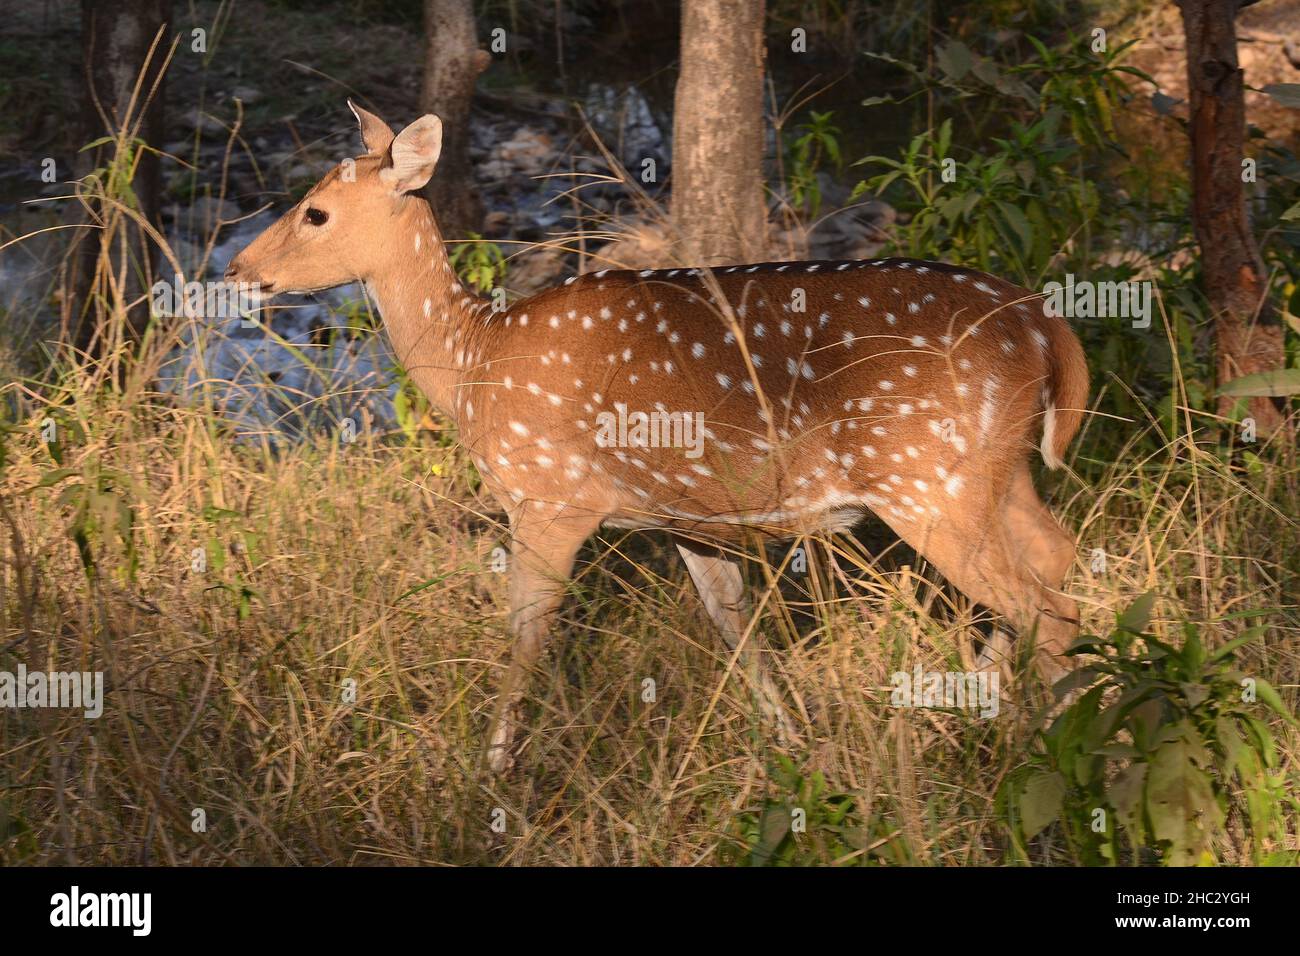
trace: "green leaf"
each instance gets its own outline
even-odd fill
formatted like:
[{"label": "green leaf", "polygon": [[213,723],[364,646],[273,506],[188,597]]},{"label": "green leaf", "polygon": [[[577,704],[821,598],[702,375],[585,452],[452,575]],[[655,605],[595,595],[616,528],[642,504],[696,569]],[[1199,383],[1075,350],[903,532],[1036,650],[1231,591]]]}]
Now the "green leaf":
[{"label": "green leaf", "polygon": [[1287,709],[1279,694],[1268,681],[1262,678],[1254,678],[1256,694],[1259,700],[1271,708],[1293,726],[1300,726],[1294,714]]},{"label": "green leaf", "polygon": [[1300,369],[1277,369],[1249,374],[1238,378],[1221,386],[1219,391],[1223,394],[1234,397],[1282,397],[1300,394]]},{"label": "green leaf", "polygon": [[1141,799],[1148,769],[1148,764],[1141,762],[1130,765],[1119,772],[1111,782],[1107,789],[1107,797],[1121,824],[1136,837],[1141,833]]},{"label": "green leaf", "polygon": [[791,829],[792,819],[790,808],[777,804],[769,804],[762,812],[759,828],[759,839],[752,851],[751,865],[762,866],[768,864]]},{"label": "green leaf", "polygon": [[49,487],[69,477],[81,475],[80,470],[71,468],[61,468],[45,473],[33,488],[38,488]]},{"label": "green leaf", "polygon": [[1162,116],[1168,116],[1172,115],[1173,109],[1183,101],[1169,96],[1158,91],[1152,94],[1151,101],[1152,106],[1157,113]]},{"label": "green leaf", "polygon": [[1243,765],[1253,753],[1242,736],[1235,720],[1224,715],[1215,719],[1215,736],[1226,758],[1226,770],[1228,775],[1245,769]]},{"label": "green leaf", "polygon": [[435,586],[452,577],[470,570],[466,567],[459,567],[446,573],[425,581],[407,590],[397,597],[393,603],[397,604],[409,597]]},{"label": "green leaf", "polygon": [[1300,84],[1292,83],[1285,83],[1281,84],[1269,84],[1261,87],[1260,91],[1271,97],[1281,105],[1293,108],[1300,108]]},{"label": "green leaf", "polygon": [[1260,756],[1266,767],[1273,767],[1277,761],[1276,745],[1271,729],[1263,721],[1248,716],[1243,718],[1252,740],[1254,749]]},{"label": "green leaf", "polygon": [[1106,647],[1110,646],[1110,642],[1099,636],[1083,634],[1079,636],[1066,648],[1065,655],[1087,652],[1102,655]]},{"label": "green leaf", "polygon": [[1132,708],[1130,726],[1130,730],[1139,749],[1149,751],[1155,748],[1157,735],[1164,709],[1162,698],[1157,696],[1146,700]]},{"label": "green leaf", "polygon": [[1247,629],[1239,636],[1221,646],[1214,651],[1207,660],[1211,663],[1215,663],[1231,655],[1237,648],[1262,638],[1266,630],[1265,626],[1258,626]]},{"label": "green leaf", "polygon": [[207,540],[205,550],[213,572],[218,574],[224,570],[227,565],[226,551],[221,540],[214,535],[210,535]]},{"label": "green leaf", "polygon": [[1003,216],[1020,241],[1022,250],[1027,256],[1033,247],[1033,233],[1030,224],[1022,211],[1011,203],[999,201],[997,205]]},{"label": "green leaf", "polygon": [[1113,137],[1115,132],[1110,101],[1102,87],[1096,86],[1093,92],[1094,103],[1103,128],[1107,134]]},{"label": "green leaf", "polygon": [[1122,743],[1113,743],[1098,747],[1091,751],[1092,754],[1113,759],[1135,759],[1141,756],[1140,752],[1130,744]]},{"label": "green leaf", "polygon": [[1200,706],[1208,697],[1211,689],[1205,684],[1188,682],[1184,682],[1180,684],[1187,702],[1189,709],[1194,709]]},{"label": "green leaf", "polygon": [[995,62],[983,57],[974,57],[970,71],[974,76],[1003,94],[1019,98],[1032,105],[1038,105],[1038,96],[1027,84],[1016,78],[1002,73]]},{"label": "green leaf", "polygon": [[937,154],[942,157],[947,157],[950,149],[952,137],[952,119],[946,119],[940,126],[938,134],[937,149]]},{"label": "green leaf", "polygon": [[104,136],[91,141],[80,148],[77,152],[84,152],[115,141],[113,136]]},{"label": "green leaf", "polygon": [[936,61],[940,69],[952,80],[959,81],[969,72],[973,63],[973,57],[969,48],[959,41],[954,40],[940,47],[936,52]]},{"label": "green leaf", "polygon": [[[1142,638],[1148,649],[1148,656],[1154,661],[1163,660],[1167,658],[1171,659],[1182,668],[1186,668],[1182,650],[1156,638],[1149,634],[1143,634]],[[1168,668],[1163,672],[1168,674]]]},{"label": "green leaf", "polygon": [[1146,592],[1133,601],[1125,611],[1118,617],[1118,627],[1131,633],[1138,634],[1143,633],[1149,622],[1156,596],[1154,592]]},{"label": "green leaf", "polygon": [[1184,736],[1162,743],[1151,760],[1146,792],[1146,806],[1154,837],[1168,845],[1164,855],[1165,865],[1194,866],[1209,848],[1211,836],[1223,825],[1223,814],[1216,800],[1209,776],[1195,764],[1196,749]]},{"label": "green leaf", "polygon": [[1058,702],[1075,690],[1091,686],[1098,678],[1098,673],[1092,667],[1082,667],[1071,671],[1054,683],[1052,689],[1055,698]]},{"label": "green leaf", "polygon": [[1183,648],[1183,657],[1189,670],[1194,673],[1198,671],[1206,661],[1206,655],[1204,646],[1199,637],[1199,633],[1194,626],[1189,626],[1185,629],[1186,635]]},{"label": "green leaf", "polygon": [[1027,783],[1020,796],[1019,805],[1022,827],[1026,839],[1031,839],[1059,817],[1066,788],[1065,780],[1060,773],[1037,772]]}]

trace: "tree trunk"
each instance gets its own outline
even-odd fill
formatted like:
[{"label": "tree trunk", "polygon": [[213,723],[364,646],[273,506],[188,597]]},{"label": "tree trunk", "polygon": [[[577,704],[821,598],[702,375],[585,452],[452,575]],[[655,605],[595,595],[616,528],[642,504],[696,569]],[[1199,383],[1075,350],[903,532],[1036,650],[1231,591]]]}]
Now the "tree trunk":
[{"label": "tree trunk", "polygon": [[437,114],[443,123],[442,150],[436,171],[426,190],[444,236],[461,239],[470,231],[481,232],[483,211],[474,182],[469,155],[470,136],[469,123],[471,104],[477,76],[490,62],[490,54],[478,48],[472,0],[424,0],[425,64],[420,103],[422,112]]},{"label": "tree trunk", "polygon": [[[1238,65],[1234,20],[1240,5],[1238,0],[1178,0],[1185,29],[1189,95],[1194,227],[1201,253],[1204,289],[1215,319],[1217,373],[1220,385],[1246,374],[1280,368],[1285,364],[1282,329],[1268,301],[1267,276],[1249,222],[1243,189],[1242,166],[1246,118],[1243,94],[1243,72]],[[1250,398],[1249,411],[1261,433],[1270,433],[1283,422],[1278,406],[1269,398]],[[1219,401],[1219,414],[1228,414],[1236,400],[1223,395]]]},{"label": "tree trunk", "polygon": [[[165,34],[149,57],[157,35],[171,20],[171,0],[82,0],[82,65],[85,84],[81,134],[86,142],[117,136],[123,130],[159,149],[164,139],[162,71],[169,51]],[[136,223],[120,220],[118,228],[77,230],[66,261],[62,315],[64,338],[80,349],[101,353],[109,343],[95,336],[98,314],[126,303],[135,303],[122,311],[126,320],[123,332],[128,339],[138,339],[150,317],[146,296],[155,248]],[[140,150],[130,186],[138,212],[156,227],[160,225],[161,195],[159,158],[148,150]],[[111,141],[79,155],[75,172],[80,177],[109,165],[116,158],[116,143]],[[97,308],[95,299],[106,290],[105,272],[126,280],[117,286],[116,300]],[[103,223],[114,215],[109,208],[92,208],[82,220]]]},{"label": "tree trunk", "polygon": [[763,105],[765,0],[682,0],[681,65],[675,95],[671,213],[681,245],[680,261],[693,265],[734,264],[761,260],[766,246],[766,206],[763,189],[764,117]]}]

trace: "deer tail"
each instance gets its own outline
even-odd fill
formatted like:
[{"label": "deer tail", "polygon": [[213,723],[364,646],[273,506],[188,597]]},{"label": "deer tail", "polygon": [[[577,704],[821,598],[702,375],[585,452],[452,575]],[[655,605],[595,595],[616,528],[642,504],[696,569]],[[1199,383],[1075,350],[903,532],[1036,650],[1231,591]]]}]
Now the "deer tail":
[{"label": "deer tail", "polygon": [[1079,430],[1087,405],[1089,385],[1089,373],[1085,354],[1079,339],[1065,321],[1059,318],[1048,323],[1048,369],[1047,382],[1043,392],[1043,430],[1040,449],[1044,461],[1050,469],[1063,467],[1065,451]]}]

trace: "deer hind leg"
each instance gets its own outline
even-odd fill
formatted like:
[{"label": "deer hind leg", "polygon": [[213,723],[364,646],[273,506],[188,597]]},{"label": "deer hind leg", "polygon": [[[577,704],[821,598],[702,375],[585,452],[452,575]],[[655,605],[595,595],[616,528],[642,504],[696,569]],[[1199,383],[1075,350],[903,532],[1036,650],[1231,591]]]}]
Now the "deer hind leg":
[{"label": "deer hind leg", "polygon": [[[1076,610],[1072,601],[1050,591],[1020,559],[1015,546],[1008,541],[1001,529],[995,529],[978,538],[964,538],[946,531],[931,534],[919,550],[967,597],[1005,616],[1021,635],[1035,634],[1037,644],[1037,661],[1046,678],[1056,679],[1067,669],[1060,655],[1072,640],[1077,630]],[[999,662],[994,657],[1001,649],[995,640],[979,664],[986,667]]]},{"label": "deer hind leg", "polygon": [[1042,616],[1055,622],[1046,626],[1040,621],[1038,632],[1038,648],[1040,660],[1050,676],[1068,668],[1068,659],[1061,656],[1078,634],[1078,604],[1061,591],[1076,554],[1076,542],[1062,527],[1038,495],[1032,481],[1028,464],[1023,462],[1013,473],[1006,498],[1003,503],[1003,526],[1013,554],[1018,554],[1032,576],[1049,597],[1049,603],[1042,608]]},{"label": "deer hind leg", "polygon": [[486,760],[492,773],[501,773],[509,767],[511,759],[510,749],[518,728],[517,713],[531,669],[538,659],[559,608],[579,550],[586,539],[597,530],[601,519],[596,515],[568,513],[561,507],[535,501],[523,503],[511,516],[512,538],[509,574],[510,630],[514,641],[509,668],[500,690],[490,729]]},{"label": "deer hind leg", "polygon": [[763,662],[757,645],[758,635],[752,632],[746,640],[745,633],[751,613],[746,596],[742,573],[739,563],[719,548],[675,534],[675,541],[708,614],[720,631],[726,644],[733,652],[737,652],[742,671],[756,695],[761,714],[776,725],[782,744],[787,746],[799,738],[781,702],[779,694]]},{"label": "deer hind leg", "polygon": [[[900,521],[888,523],[968,598],[1006,617],[1020,634],[1036,633],[1040,665],[1050,679],[1066,670],[1059,655],[1069,644],[1077,630],[1076,609],[1072,601],[1046,588],[1021,554],[1025,545],[1008,534],[1002,503],[995,501],[987,511],[965,514],[956,509],[924,527]],[[980,666],[993,663],[986,660]]]}]

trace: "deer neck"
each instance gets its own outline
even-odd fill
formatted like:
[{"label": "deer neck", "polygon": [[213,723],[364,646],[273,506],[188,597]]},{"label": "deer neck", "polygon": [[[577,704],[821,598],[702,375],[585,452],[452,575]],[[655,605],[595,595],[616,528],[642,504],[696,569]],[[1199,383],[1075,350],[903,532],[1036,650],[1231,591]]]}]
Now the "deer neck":
[{"label": "deer neck", "polygon": [[473,358],[482,351],[483,313],[488,303],[462,285],[454,271],[429,203],[421,198],[410,196],[387,240],[395,245],[386,253],[385,264],[366,280],[366,289],[378,307],[399,364],[441,413],[455,420],[461,404],[457,397]]}]

